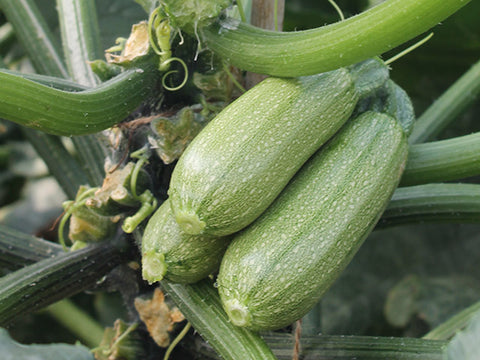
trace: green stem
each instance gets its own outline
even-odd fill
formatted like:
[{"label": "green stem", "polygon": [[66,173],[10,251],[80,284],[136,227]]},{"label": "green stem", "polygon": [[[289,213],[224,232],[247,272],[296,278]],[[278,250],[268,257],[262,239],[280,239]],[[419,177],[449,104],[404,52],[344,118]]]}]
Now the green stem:
[{"label": "green stem", "polygon": [[57,0],[57,9],[58,13],[65,59],[67,64],[68,72],[74,81],[87,86],[92,86],[97,85],[98,81],[88,62],[101,57],[99,29],[95,4],[94,0]]},{"label": "green stem", "polygon": [[[302,336],[301,341],[301,353],[306,354],[313,359],[317,360],[354,359],[374,359],[403,360],[443,360],[444,349],[447,343],[443,341],[436,341],[402,337],[397,338],[357,336]],[[288,359],[294,346],[294,337],[290,335],[278,334],[270,334],[264,337],[271,348],[275,349],[275,353],[279,359]]]},{"label": "green stem", "polygon": [[[300,358],[312,360],[336,360],[357,359],[372,360],[376,359],[395,360],[444,360],[444,352],[448,342],[444,341],[399,337],[345,336],[319,335],[312,336],[302,335],[301,339],[301,347]],[[291,334],[283,333],[272,333],[263,334],[263,338],[272,350],[279,360],[291,360],[295,339]],[[201,347],[194,350],[203,356],[208,359],[220,359],[209,346],[202,344]]]},{"label": "green stem", "polygon": [[28,80],[42,84],[46,86],[60,90],[74,92],[87,90],[91,87],[81,85],[66,79],[51,76],[32,73],[24,73],[17,71],[9,70],[2,68],[2,71]]},{"label": "green stem", "polygon": [[409,138],[409,142],[413,144],[423,142],[433,138],[449,125],[453,121],[477,99],[480,93],[480,61],[478,61],[445,92],[419,117]]},{"label": "green stem", "polygon": [[38,238],[10,228],[0,225],[0,267],[10,270],[16,270],[46,258],[50,258],[62,253],[63,253],[62,247],[55,243]]},{"label": "green stem", "polygon": [[253,72],[279,76],[291,76],[308,75],[327,71],[358,62],[385,52],[421,34],[445,19],[467,4],[469,0],[388,0],[360,14],[340,22],[315,29],[293,32],[275,32],[264,30],[230,19],[216,23],[202,30],[203,39],[208,47],[236,67]]},{"label": "green stem", "polygon": [[[57,5],[63,48],[69,74],[75,82],[88,86],[94,86],[98,84],[98,79],[91,68],[89,62],[102,57],[99,28],[97,20],[97,14],[94,0],[57,0]],[[81,137],[74,137],[72,140],[77,151],[80,163],[83,165],[84,170],[88,177],[91,186],[99,186],[102,184],[105,174],[103,166],[106,155],[106,150],[95,135],[90,135]]]},{"label": "green stem", "polygon": [[380,221],[380,226],[429,221],[435,222],[476,223],[480,223],[480,184],[427,184],[414,186],[397,188],[391,200]]},{"label": "green stem", "polygon": [[58,46],[53,35],[49,29],[38,8],[33,0],[0,0],[0,7],[8,20],[12,25],[19,41],[23,44],[25,49],[30,56],[30,59],[37,72],[44,74],[58,77],[67,78],[68,74],[62,59],[58,50]]},{"label": "green stem", "polygon": [[433,329],[423,337],[423,339],[438,340],[448,340],[452,338],[458,332],[467,326],[474,316],[478,315],[480,308],[480,302],[478,302],[463,310],[435,328]]},{"label": "green stem", "polygon": [[[63,45],[71,78],[77,82],[88,85],[95,85],[96,81],[93,73],[89,67],[87,60],[95,58],[99,53],[99,37],[94,4],[86,0],[79,3],[65,2],[70,11],[72,6],[76,5],[75,12],[59,11],[60,22],[62,26],[62,33]],[[2,0],[0,4],[6,8],[6,14],[19,36],[19,40],[24,46],[38,72],[63,78],[68,77],[67,72],[58,52],[53,36],[43,18],[33,2],[28,0],[19,2],[15,2],[8,0]],[[105,157],[105,151],[94,136],[71,139],[78,152],[78,159],[84,170],[91,186],[100,185],[104,177],[103,164]],[[48,143],[43,145],[39,143],[42,139],[36,138],[37,149],[48,148]],[[64,10],[63,4],[59,4],[59,9]],[[61,182],[62,178],[56,178]]]},{"label": "green stem", "polygon": [[49,133],[59,135],[84,135],[98,132],[114,125],[121,121],[145,100],[146,96],[153,91],[156,75],[156,71],[152,65],[143,69],[133,69],[124,72],[114,78],[91,89],[79,92],[67,92],[52,88],[0,70],[0,112],[0,116],[8,120]]},{"label": "green stem", "polygon": [[123,261],[118,249],[108,242],[101,245],[91,245],[76,251],[60,254],[55,257],[42,260],[27,266],[0,278],[0,326],[4,326],[12,322],[21,315],[41,309],[57,301],[96,286],[105,275]]},{"label": "green stem", "polygon": [[261,360],[276,359],[268,347],[258,335],[246,329],[234,326],[229,320],[222,307],[218,293],[210,281],[205,280],[198,283],[190,285],[186,285],[176,284],[164,281],[161,282],[162,287],[175,302],[178,307],[195,329],[219,354],[224,359],[236,360],[241,355],[242,360]]},{"label": "green stem", "polygon": [[421,144],[410,145],[408,161],[400,184],[404,186],[436,182],[442,182],[460,179],[480,174],[480,132],[460,137]]},{"label": "green stem", "polygon": [[81,341],[85,343],[85,345],[91,348],[98,346],[103,338],[104,328],[87,313],[79,308],[72,301],[65,299],[55,303],[46,308],[47,312],[74,335],[78,336]]}]

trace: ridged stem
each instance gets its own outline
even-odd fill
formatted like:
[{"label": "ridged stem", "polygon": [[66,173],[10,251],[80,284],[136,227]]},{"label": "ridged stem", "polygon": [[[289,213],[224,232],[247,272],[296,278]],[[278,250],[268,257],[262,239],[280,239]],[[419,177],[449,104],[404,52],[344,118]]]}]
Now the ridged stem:
[{"label": "ridged stem", "polygon": [[291,32],[275,32],[264,30],[230,19],[215,24],[205,28],[201,31],[206,46],[235,66],[248,71],[278,76],[292,76],[307,75],[324,72],[355,63],[384,53],[424,32],[445,19],[467,4],[469,0],[388,0],[344,21],[310,30]]},{"label": "ridged stem", "polygon": [[55,243],[41,239],[7,227],[0,225],[0,268],[7,269],[13,271],[41,260],[56,256],[64,252],[61,246]]},{"label": "ridged stem", "polygon": [[[449,342],[443,341],[400,337],[396,338],[392,337],[344,336],[321,335],[319,336],[301,336],[301,347],[300,359],[319,360],[373,359],[398,360],[444,360],[444,350]],[[278,360],[291,360],[295,339],[292,335],[285,333],[266,333],[262,337],[270,347]],[[197,344],[196,351],[208,359],[219,359],[209,346],[209,344]]]},{"label": "ridged stem", "polygon": [[[102,57],[99,29],[95,4],[94,0],[57,0],[57,8],[59,19],[64,54],[69,74],[75,82],[88,86],[95,86],[100,82],[90,67],[89,62]],[[75,147],[81,164],[89,179],[90,186],[100,186],[105,176],[104,167],[104,160],[107,154],[106,150],[101,144],[96,135],[89,135],[80,137],[73,137],[72,140]]]},{"label": "ridged stem", "polygon": [[223,309],[217,292],[210,281],[206,280],[190,285],[175,284],[165,281],[160,282],[162,287],[174,301],[180,310],[196,330],[215,350],[224,359],[237,360],[240,356],[242,360],[267,360],[276,358],[262,339],[256,334],[246,329],[234,326],[229,320]]},{"label": "ridged stem", "polygon": [[99,29],[94,0],[56,0],[59,19],[63,47],[66,64],[70,75],[74,81],[87,86],[93,86],[97,84],[98,80],[92,70],[88,62],[97,59],[101,57]]},{"label": "ridged stem", "polygon": [[400,184],[404,186],[436,182],[443,182],[452,180],[456,180],[480,174],[480,132],[464,136],[444,140],[421,144],[410,145],[408,161]]},{"label": "ridged stem", "polygon": [[14,321],[18,316],[38,310],[69,296],[94,287],[105,275],[122,261],[119,250],[108,243],[100,245],[92,245],[76,251],[62,253],[55,257],[42,260],[27,266],[0,278],[0,326],[4,326]]},{"label": "ridged stem", "polygon": [[91,89],[78,92],[67,92],[52,88],[26,79],[8,72],[0,71],[0,81],[2,85],[0,89],[0,116],[24,126],[34,128],[52,134],[69,136],[90,134],[98,132],[114,125],[121,121],[143,102],[146,97],[152,92],[156,78],[156,70],[153,65],[140,69],[133,69],[124,72],[114,78]]},{"label": "ridged stem", "polygon": [[465,223],[480,223],[480,184],[429,184],[397,188],[387,208],[383,214],[379,225],[381,226],[420,222],[442,222]]},{"label": "ridged stem", "polygon": [[411,144],[423,142],[433,138],[449,125],[453,121],[477,99],[480,93],[480,61],[478,61],[437,99],[417,120],[413,130],[409,138]]},{"label": "ridged stem", "polygon": [[[17,2],[6,0],[2,0],[0,4],[4,10],[9,20],[13,25],[18,38],[27,51],[34,66],[39,73],[62,78],[70,77],[77,82],[92,86],[96,84],[93,73],[89,68],[87,71],[88,64],[79,52],[86,51],[88,56],[95,56],[97,51],[93,52],[94,46],[88,44],[98,42],[98,25],[95,29],[96,13],[85,14],[79,21],[76,17],[79,13],[65,15],[71,17],[66,19],[60,15],[60,22],[66,26],[62,26],[62,37],[68,42],[64,42],[64,51],[67,56],[69,75],[66,69],[57,47],[54,37],[34,2],[29,0]],[[92,186],[101,184],[103,177],[103,161],[105,157],[105,153],[95,137],[86,137],[72,140],[78,153],[78,158],[86,175],[81,175],[81,182],[86,183],[83,179],[87,178]],[[30,130],[28,137],[35,138],[34,145],[37,151],[41,152],[41,149],[51,147],[50,143],[55,141],[52,137],[34,136]],[[76,26],[86,15],[93,20],[81,22],[82,26]],[[90,1],[85,1],[85,9],[91,7]],[[72,164],[70,172],[80,172],[79,168],[74,169]],[[75,54],[69,52],[70,47],[75,50]],[[91,82],[83,81],[86,75]],[[50,169],[49,159],[44,159]],[[84,38],[95,39],[85,42]],[[61,177],[57,178],[61,184],[63,182]],[[70,27],[71,31],[65,29]],[[74,186],[75,182],[69,186]]]},{"label": "ridged stem", "polygon": [[0,8],[14,28],[15,34],[20,43],[24,44],[25,49],[30,56],[30,59],[38,73],[64,78],[68,78],[68,74],[65,65],[58,49],[59,47],[54,37],[36,5],[35,1],[31,0],[0,0]]}]

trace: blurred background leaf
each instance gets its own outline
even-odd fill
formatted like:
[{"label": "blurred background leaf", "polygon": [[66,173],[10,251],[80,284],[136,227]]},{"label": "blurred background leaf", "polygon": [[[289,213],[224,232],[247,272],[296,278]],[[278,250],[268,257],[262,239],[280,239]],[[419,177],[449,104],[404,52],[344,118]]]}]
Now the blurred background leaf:
[{"label": "blurred background leaf", "polygon": [[58,360],[93,360],[94,358],[89,349],[81,345],[54,344],[52,345],[32,345],[26,346],[16,342],[10,338],[6,330],[0,328],[0,346],[2,354],[2,360],[49,360],[53,359]]}]

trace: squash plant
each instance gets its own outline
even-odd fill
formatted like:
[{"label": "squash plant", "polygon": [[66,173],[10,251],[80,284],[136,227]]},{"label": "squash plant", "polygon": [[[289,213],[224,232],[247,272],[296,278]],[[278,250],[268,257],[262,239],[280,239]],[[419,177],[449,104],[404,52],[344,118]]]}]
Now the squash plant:
[{"label": "squash plant", "polygon": [[[1,189],[0,262],[0,348],[3,358],[128,359],[180,358],[233,359],[474,359],[467,354],[477,351],[480,291],[476,256],[480,207],[480,138],[475,101],[480,91],[479,34],[475,15],[479,5],[465,0],[404,0],[323,2],[300,0],[275,3],[277,22],[285,4],[284,31],[264,30],[250,23],[249,12],[268,7],[261,1],[197,0],[125,0],[119,1],[61,0],[44,2],[0,0],[0,142]],[[391,94],[409,95],[418,117],[408,138],[408,159],[399,185],[374,230],[357,253],[338,260],[335,248],[329,252],[328,267],[347,266],[318,302],[307,298],[308,308],[291,310],[294,322],[274,331],[259,331],[237,326],[228,317],[217,290],[216,270],[230,238],[178,233],[167,199],[170,178],[178,158],[199,132],[236,98],[242,99],[238,111],[259,110],[269,114],[272,128],[277,116],[289,116],[280,123],[286,127],[316,105],[292,107],[287,101],[300,98],[294,87],[291,95],[276,91],[267,84],[244,97],[246,79],[252,72],[272,76],[271,84],[294,83],[299,76],[324,77],[320,73],[358,69],[354,82],[367,95],[352,95],[342,109],[353,117],[368,118],[370,109],[409,119],[409,108],[390,102]],[[378,72],[369,72],[365,60],[391,57],[432,27],[437,34],[426,45]],[[228,172],[249,168],[251,159],[263,160],[252,146],[228,163]],[[157,259],[156,237],[165,237],[165,254]],[[348,148],[331,162],[356,155]],[[181,267],[194,257],[192,268],[199,267],[201,274]],[[34,171],[40,157],[48,170]],[[360,196],[361,188],[353,186],[348,196]],[[231,193],[235,191],[234,179],[226,176]],[[269,112],[274,100],[283,111]],[[366,231],[366,237],[375,223],[365,220]],[[186,173],[198,164],[192,162],[182,170]],[[215,133],[227,141],[230,132]],[[387,175],[374,180],[382,187]],[[297,145],[282,150],[305,151]],[[235,269],[229,268],[229,277],[237,277]],[[161,203],[163,213],[152,215]],[[342,208],[336,207],[336,216],[343,216]],[[387,187],[391,193],[398,179]],[[376,150],[378,159],[387,153]],[[265,100],[258,109],[254,101]],[[165,263],[174,270],[166,274]],[[17,342],[42,344],[23,346]],[[352,225],[363,223],[354,217]],[[182,190],[182,179],[175,183]]]}]

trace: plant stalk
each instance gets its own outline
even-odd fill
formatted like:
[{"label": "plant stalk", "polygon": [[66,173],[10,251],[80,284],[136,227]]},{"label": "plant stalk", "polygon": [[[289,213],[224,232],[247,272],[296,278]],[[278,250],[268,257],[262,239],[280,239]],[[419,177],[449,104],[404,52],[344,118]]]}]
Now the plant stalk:
[{"label": "plant stalk", "polygon": [[208,47],[232,65],[248,71],[277,76],[290,77],[320,73],[362,61],[388,51],[428,30],[454,13],[467,4],[469,0],[388,0],[357,15],[340,22],[314,29],[294,32],[274,32],[257,28],[232,19],[221,21],[201,30],[202,37]]},{"label": "plant stalk", "polygon": [[451,123],[477,99],[480,93],[480,61],[478,61],[437,99],[417,120],[409,139],[410,144],[420,143],[432,139],[437,135]]},{"label": "plant stalk", "polygon": [[58,50],[59,46],[40,12],[34,0],[0,0],[0,7],[10,23],[13,27],[17,38],[24,45],[25,49],[30,56],[30,60],[38,73],[64,78],[68,78],[68,73],[62,58]]},{"label": "plant stalk", "polygon": [[41,260],[57,256],[63,252],[62,247],[58,244],[41,239],[4,226],[0,225],[0,267],[6,269],[13,271]]},{"label": "plant stalk", "polygon": [[379,223],[380,226],[397,225],[406,223],[425,222],[475,223],[480,223],[480,184],[456,184],[429,184],[405,187],[398,188],[394,193],[392,198]]},{"label": "plant stalk", "polygon": [[182,313],[200,334],[215,350],[223,359],[232,360],[238,359],[240,353],[242,360],[267,360],[276,358],[262,339],[256,334],[246,329],[234,326],[229,320],[221,305],[219,296],[211,281],[205,280],[195,284],[189,285],[176,284],[165,281],[161,281],[161,286],[174,301]]},{"label": "plant stalk", "polygon": [[[99,28],[94,0],[57,0],[57,5],[63,48],[68,71],[73,80],[80,84],[88,86],[94,86],[98,84],[99,80],[91,69],[89,62],[102,57]],[[107,155],[106,149],[102,145],[95,134],[72,138],[75,147],[81,164],[82,164],[92,186],[100,186],[105,176],[104,166],[104,160]]]},{"label": "plant stalk", "polygon": [[51,316],[61,324],[73,334],[79,337],[80,340],[85,343],[85,345],[91,348],[97,347],[101,342],[104,332],[104,328],[87,313],[78,307],[70,300],[65,299],[51,305],[45,309],[48,313]]},{"label": "plant stalk", "polygon": [[157,70],[152,64],[144,69],[133,69],[124,72],[114,78],[91,89],[78,92],[67,92],[52,88],[26,79],[8,72],[0,71],[0,81],[2,85],[0,89],[0,116],[24,126],[34,128],[52,134],[70,136],[96,133],[120,122],[142,103],[154,88]]},{"label": "plant stalk", "polygon": [[47,258],[8,274],[0,279],[0,326],[5,326],[12,322],[18,317],[23,314],[39,310],[64,298],[69,297],[84,290],[94,288],[105,275],[123,261],[118,248],[109,243],[104,243],[100,245],[91,245],[79,250],[64,253],[52,258]]},{"label": "plant stalk", "polygon": [[410,145],[409,156],[405,171],[401,180],[401,185],[405,186],[435,182],[443,182],[452,180],[456,180],[480,174],[480,132],[464,136],[438,141],[427,143]]}]

